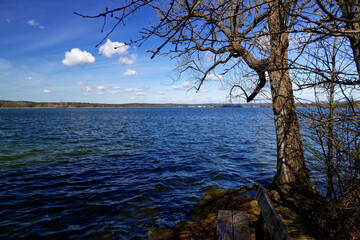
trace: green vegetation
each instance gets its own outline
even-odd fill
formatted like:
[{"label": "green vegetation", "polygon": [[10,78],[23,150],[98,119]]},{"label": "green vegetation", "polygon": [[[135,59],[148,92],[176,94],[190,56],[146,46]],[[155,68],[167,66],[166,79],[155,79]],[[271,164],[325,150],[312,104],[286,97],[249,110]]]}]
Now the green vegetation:
[{"label": "green vegetation", "polygon": [[[289,192],[285,193],[278,185],[272,183],[266,190],[276,210],[286,227],[291,239],[307,240],[318,239],[359,239],[359,233],[356,232],[357,222],[353,222],[352,220],[356,214],[352,208],[347,208],[346,203],[336,204],[330,202],[323,196],[316,191],[306,188],[292,188]],[[214,236],[216,231],[217,219],[217,211],[221,210],[234,209],[247,212],[251,234],[253,236],[257,235],[256,239],[261,239],[263,228],[259,225],[260,209],[256,200],[252,195],[259,185],[255,184],[248,187],[242,186],[238,189],[229,189],[231,190],[217,189],[211,190],[204,194],[200,202],[194,205],[193,214],[199,221],[178,222],[177,226],[171,229],[151,229],[148,233],[149,240],[192,239],[197,239],[208,240],[216,239]],[[352,194],[352,199],[347,200],[354,201],[359,204],[360,195]]]},{"label": "green vegetation", "polygon": [[[215,239],[214,236],[217,223],[217,214],[218,210],[234,209],[247,212],[251,234],[259,239],[262,231],[262,225],[259,225],[260,209],[256,200],[252,195],[258,189],[258,183],[248,187],[242,186],[238,189],[232,189],[228,190],[220,189],[214,189],[205,193],[199,203],[194,206],[193,213],[198,221],[179,222],[173,229],[160,229],[156,228],[152,229],[148,232],[148,238],[159,240],[182,239],[195,239],[210,240]],[[293,198],[285,198],[282,191],[271,185],[267,190],[272,202],[288,231],[291,239],[327,239],[329,235],[319,223],[327,213],[318,208],[323,198],[319,195],[309,192],[299,195],[297,191],[292,193]],[[309,215],[307,215],[310,211],[319,213],[316,219],[309,219]]]}]

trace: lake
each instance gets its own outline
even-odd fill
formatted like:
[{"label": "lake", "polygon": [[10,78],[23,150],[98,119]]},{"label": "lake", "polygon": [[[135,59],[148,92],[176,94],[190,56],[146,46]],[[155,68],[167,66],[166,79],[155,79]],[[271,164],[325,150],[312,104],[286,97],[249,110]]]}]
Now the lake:
[{"label": "lake", "polygon": [[243,185],[249,185],[255,182],[265,184],[270,182],[276,171],[276,140],[271,108],[114,108],[102,109],[0,109],[0,239],[129,239],[135,236],[146,236],[146,232],[153,227],[164,228],[173,227],[177,222],[191,219],[191,209],[206,191],[215,188],[237,188]]}]

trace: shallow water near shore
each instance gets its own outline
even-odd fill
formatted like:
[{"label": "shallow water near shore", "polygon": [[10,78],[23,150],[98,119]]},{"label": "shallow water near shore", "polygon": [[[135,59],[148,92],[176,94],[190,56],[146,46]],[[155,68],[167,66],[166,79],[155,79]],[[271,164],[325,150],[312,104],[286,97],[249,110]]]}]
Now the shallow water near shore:
[{"label": "shallow water near shore", "polygon": [[276,141],[271,108],[114,108],[112,109],[0,109],[0,210],[0,239],[129,239],[134,236],[146,236],[146,232],[153,227],[164,228],[174,226],[177,222],[189,219],[191,208],[207,190],[215,188],[236,188],[256,182],[264,184],[270,182],[276,168]]}]

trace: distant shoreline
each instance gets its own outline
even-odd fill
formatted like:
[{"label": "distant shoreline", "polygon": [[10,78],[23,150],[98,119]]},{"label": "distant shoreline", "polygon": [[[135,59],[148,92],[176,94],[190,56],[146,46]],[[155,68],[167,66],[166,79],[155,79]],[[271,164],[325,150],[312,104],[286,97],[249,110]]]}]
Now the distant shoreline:
[{"label": "distant shoreline", "polygon": [[[271,108],[273,104],[269,103],[244,103],[234,104],[230,103],[224,104],[216,104],[212,103],[204,104],[184,104],[166,103],[162,104],[154,103],[135,103],[115,104],[95,103],[73,102],[43,102],[21,101],[16,101],[0,100],[0,109],[6,109],[21,108],[25,109],[38,108],[99,108]],[[328,107],[328,103],[318,103],[320,104],[312,103],[296,103],[296,108],[305,108]],[[336,104],[339,107],[347,107],[349,103],[341,102]],[[360,106],[360,102],[355,102],[355,106]]]},{"label": "distant shoreline", "polygon": [[272,107],[272,104],[266,103],[237,104],[169,104],[171,103],[165,104],[139,103],[114,104],[91,103],[73,102],[42,102],[20,101],[14,101],[0,100],[0,108],[62,108],[206,108],[229,107],[235,108],[239,107],[243,108]]}]

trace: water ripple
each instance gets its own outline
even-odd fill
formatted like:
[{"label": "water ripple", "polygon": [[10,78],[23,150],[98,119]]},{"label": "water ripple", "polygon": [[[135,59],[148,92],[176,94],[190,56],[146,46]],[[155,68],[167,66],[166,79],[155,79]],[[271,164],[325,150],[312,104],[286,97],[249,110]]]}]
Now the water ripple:
[{"label": "water ripple", "polygon": [[0,180],[0,239],[103,239],[112,238],[129,239],[134,236],[143,236],[152,227],[173,227],[177,222],[189,219],[191,208],[201,197],[204,192],[215,187],[234,188],[255,182],[268,182],[274,173],[276,161],[275,138],[272,119],[267,116],[272,109],[180,109],[0,109]]}]

